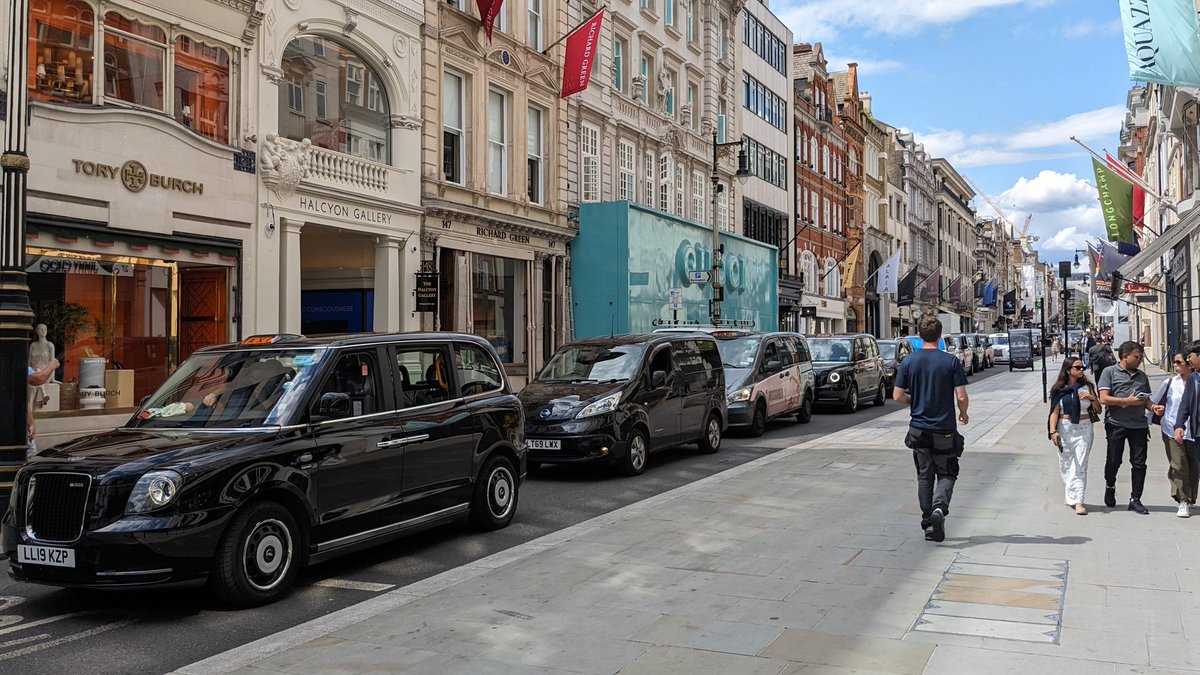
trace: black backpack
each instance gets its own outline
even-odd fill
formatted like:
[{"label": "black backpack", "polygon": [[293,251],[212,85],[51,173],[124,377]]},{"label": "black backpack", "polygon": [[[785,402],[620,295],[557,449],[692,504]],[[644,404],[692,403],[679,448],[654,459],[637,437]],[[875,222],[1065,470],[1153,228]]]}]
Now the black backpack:
[{"label": "black backpack", "polygon": [[1105,346],[1098,348],[1093,348],[1095,353],[1092,359],[1092,367],[1096,370],[1102,370],[1117,363],[1116,359],[1111,348]]}]

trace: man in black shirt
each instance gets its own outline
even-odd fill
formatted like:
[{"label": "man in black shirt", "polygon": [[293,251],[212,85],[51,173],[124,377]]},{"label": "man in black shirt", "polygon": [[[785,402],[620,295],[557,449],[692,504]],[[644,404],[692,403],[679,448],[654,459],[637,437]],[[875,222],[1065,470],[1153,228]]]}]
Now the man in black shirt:
[{"label": "man in black shirt", "polygon": [[943,328],[936,316],[923,316],[918,323],[918,333],[923,342],[922,348],[905,358],[895,378],[893,398],[899,403],[911,406],[910,429],[904,442],[912,450],[918,478],[918,496],[922,514],[921,524],[927,540],[939,542],[944,540],[944,518],[948,513],[954,485],[959,472],[959,457],[962,451],[962,437],[956,432],[955,401],[958,408],[957,421],[965,425],[968,421],[968,395],[966,389],[967,379],[961,363],[955,356],[937,349]]}]

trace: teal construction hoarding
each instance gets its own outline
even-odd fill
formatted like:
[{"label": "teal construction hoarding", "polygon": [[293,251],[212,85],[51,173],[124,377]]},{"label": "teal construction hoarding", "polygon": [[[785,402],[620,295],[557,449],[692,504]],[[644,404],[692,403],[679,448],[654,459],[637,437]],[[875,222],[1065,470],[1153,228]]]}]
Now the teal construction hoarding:
[{"label": "teal construction hoarding", "polygon": [[[658,321],[684,320],[710,322],[711,284],[689,282],[689,272],[712,270],[712,228],[623,201],[583,204],[580,208],[580,233],[571,245],[571,274],[576,338],[652,331]],[[778,259],[776,247],[737,235],[722,233],[720,242],[724,247],[722,319],[752,322],[755,330],[775,330],[778,322]],[[679,289],[680,309],[674,312],[671,307],[671,289]]]}]

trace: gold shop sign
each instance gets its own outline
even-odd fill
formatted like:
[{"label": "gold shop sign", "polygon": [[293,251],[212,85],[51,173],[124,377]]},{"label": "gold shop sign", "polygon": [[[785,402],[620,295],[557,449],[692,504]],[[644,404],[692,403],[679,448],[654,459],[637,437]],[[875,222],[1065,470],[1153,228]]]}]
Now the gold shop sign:
[{"label": "gold shop sign", "polygon": [[118,166],[76,159],[72,159],[76,173],[102,179],[119,180],[128,191],[138,193],[149,187],[203,196],[204,186],[202,182],[178,178],[161,174],[150,173],[142,163],[136,160],[129,160]]}]

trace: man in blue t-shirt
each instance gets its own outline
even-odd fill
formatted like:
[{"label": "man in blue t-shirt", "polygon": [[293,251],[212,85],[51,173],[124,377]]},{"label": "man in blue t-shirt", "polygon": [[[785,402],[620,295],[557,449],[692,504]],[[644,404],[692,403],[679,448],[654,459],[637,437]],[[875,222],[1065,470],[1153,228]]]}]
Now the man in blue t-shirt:
[{"label": "man in blue t-shirt", "polygon": [[941,542],[945,539],[944,524],[959,468],[958,458],[962,450],[962,441],[957,432],[955,402],[958,408],[957,421],[965,425],[968,421],[968,395],[966,389],[967,379],[961,363],[955,356],[938,349],[943,327],[936,316],[923,316],[918,323],[918,333],[923,343],[922,347],[904,359],[895,379],[893,398],[899,403],[911,406],[910,428],[904,442],[912,450],[917,473],[919,502],[922,512],[921,526],[927,540]]}]

